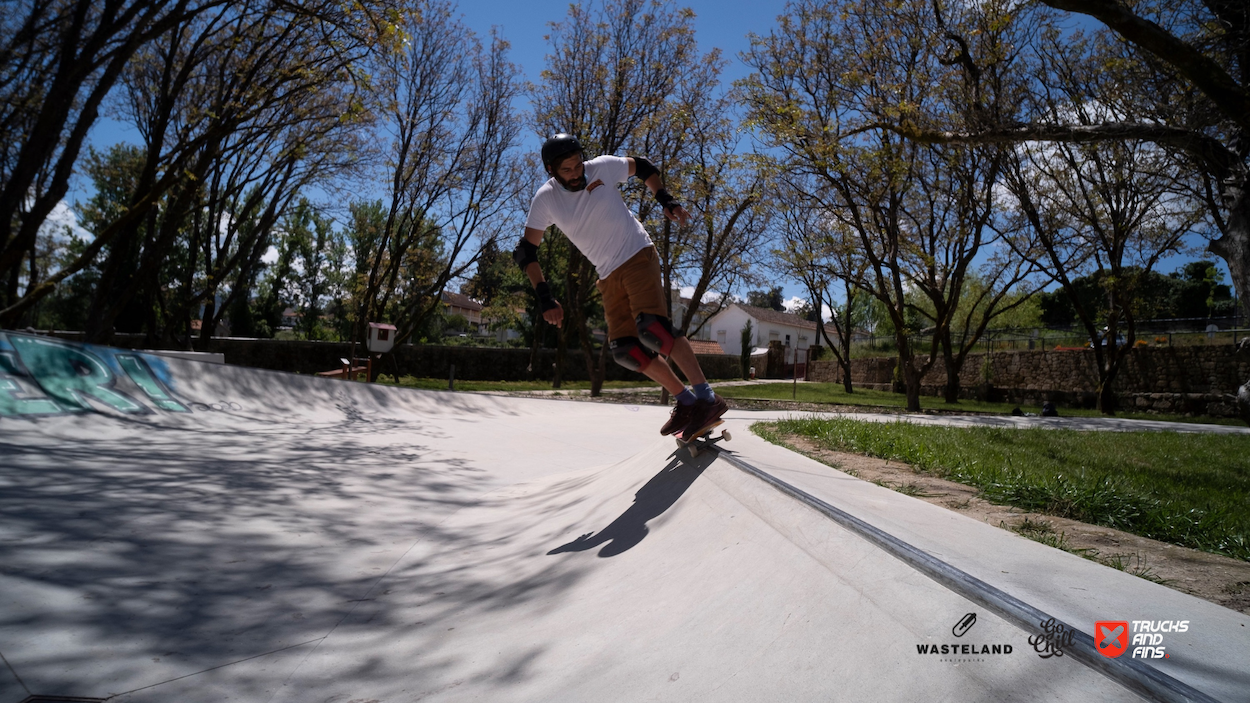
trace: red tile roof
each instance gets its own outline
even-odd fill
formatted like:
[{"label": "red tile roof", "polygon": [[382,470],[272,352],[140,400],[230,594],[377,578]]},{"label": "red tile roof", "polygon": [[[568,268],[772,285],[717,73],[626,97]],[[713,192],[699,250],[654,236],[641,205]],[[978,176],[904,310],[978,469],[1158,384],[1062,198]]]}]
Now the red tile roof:
[{"label": "red tile roof", "polygon": [[815,322],[806,320],[796,314],[778,311],[768,308],[757,307],[736,303],[740,308],[753,318],[762,322],[769,322],[794,326],[802,328],[815,330],[817,326]]},{"label": "red tile roof", "polygon": [[713,354],[722,355],[727,353],[718,342],[707,340],[698,340],[690,339],[689,342],[693,350],[697,354]]},{"label": "red tile roof", "polygon": [[484,306],[480,303],[462,294],[449,291],[444,291],[441,293],[443,302],[450,306],[475,311],[481,311]]}]

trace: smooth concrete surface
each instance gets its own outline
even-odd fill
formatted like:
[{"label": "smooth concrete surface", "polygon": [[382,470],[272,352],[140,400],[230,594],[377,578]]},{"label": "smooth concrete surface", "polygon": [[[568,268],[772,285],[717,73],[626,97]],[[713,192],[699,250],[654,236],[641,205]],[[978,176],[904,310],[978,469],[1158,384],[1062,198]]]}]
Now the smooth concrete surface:
[{"label": "smooth concrete surface", "polygon": [[[1029,641],[1038,633],[1004,621],[709,452],[691,460],[655,432],[667,415],[665,408],[413,391],[152,357],[144,360],[182,412],[161,409],[117,367],[112,391],[133,397],[146,412],[120,412],[77,390],[90,412],[0,417],[0,655],[0,703],[39,694],[141,701],[391,701],[1136,700],[1137,695],[1067,657],[1041,658]],[[1095,620],[1190,619],[1189,632],[1165,639],[1171,658],[1151,664],[1220,701],[1250,701],[1250,618],[856,479],[755,438],[746,427],[776,414],[732,411],[728,451],[1089,633]],[[920,655],[927,644],[1010,645],[1011,654]],[[10,392],[34,403],[41,393],[37,370],[9,371]],[[962,639],[951,628],[970,611],[978,621]]]}]

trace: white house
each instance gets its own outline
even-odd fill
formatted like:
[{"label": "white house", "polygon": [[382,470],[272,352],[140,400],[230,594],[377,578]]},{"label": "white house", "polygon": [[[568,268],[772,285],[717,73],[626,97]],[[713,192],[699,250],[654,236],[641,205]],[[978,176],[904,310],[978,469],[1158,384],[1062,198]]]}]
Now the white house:
[{"label": "white house", "polygon": [[441,300],[446,309],[446,315],[461,315],[469,324],[469,329],[465,332],[470,332],[476,336],[485,336],[489,334],[486,324],[483,319],[482,312],[484,305],[466,295],[445,290],[441,294]]},{"label": "white house", "polygon": [[[794,352],[819,344],[817,337],[817,325],[796,315],[767,308],[754,307],[734,302],[709,320],[706,326],[712,340],[718,342],[727,353],[737,355],[741,353],[741,331],[747,321],[751,321],[753,332],[752,346],[756,349],[766,348],[770,341],[780,341],[787,349],[785,364],[795,364]],[[800,354],[800,361],[806,361],[806,354]]]},{"label": "white house", "polygon": [[[713,302],[700,304],[695,311],[689,324],[686,328],[690,340],[716,341],[711,332],[708,325],[704,324],[700,327],[701,321],[717,308],[717,302]],[[682,297],[678,291],[673,291],[672,316],[672,321],[675,326],[680,325],[685,318],[687,311],[691,309],[693,301],[689,298]],[[694,330],[699,326],[698,332]]]}]

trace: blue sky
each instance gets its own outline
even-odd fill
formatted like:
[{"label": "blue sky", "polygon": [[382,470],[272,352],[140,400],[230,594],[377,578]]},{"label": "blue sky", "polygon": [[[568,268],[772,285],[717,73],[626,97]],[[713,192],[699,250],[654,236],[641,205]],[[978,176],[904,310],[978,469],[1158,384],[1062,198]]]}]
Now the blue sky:
[{"label": "blue sky", "polygon": [[[464,23],[480,37],[486,38],[494,26],[511,45],[511,60],[520,66],[528,80],[536,81],[544,65],[547,46],[545,39],[550,22],[565,20],[569,6],[568,0],[465,0],[458,5]],[[722,77],[726,84],[747,75],[750,71],[737,56],[749,47],[748,33],[765,35],[776,26],[776,17],[784,8],[784,2],[748,2],[744,0],[689,0],[681,4],[695,11],[694,26],[701,53],[719,47],[728,64]],[[105,119],[93,130],[92,141],[99,148],[121,141],[137,141],[133,134],[120,125]],[[1167,273],[1194,257],[1182,256],[1163,263],[1156,270]],[[783,282],[785,298],[804,295],[802,287],[795,282]],[[537,134],[526,134],[525,147],[538,151],[542,139]],[[72,201],[87,196],[76,188],[68,197]],[[527,97],[517,105],[517,109],[529,109]],[[1199,254],[1201,258],[1217,258],[1208,254]],[[1226,267],[1220,262],[1228,281]]]},{"label": "blue sky", "polygon": [[[545,39],[550,22],[565,20],[570,3],[564,0],[533,0],[525,3],[512,0],[469,0],[459,4],[465,23],[481,37],[487,36],[493,26],[512,44],[512,60],[521,66],[528,79],[536,82],[544,65],[547,46]],[[767,34],[776,24],[775,19],[785,6],[780,2],[746,2],[742,0],[692,0],[680,4],[695,11],[695,35],[703,54],[717,47],[729,61],[723,76],[726,83],[746,76],[749,72],[737,55],[749,47],[748,33]]]}]

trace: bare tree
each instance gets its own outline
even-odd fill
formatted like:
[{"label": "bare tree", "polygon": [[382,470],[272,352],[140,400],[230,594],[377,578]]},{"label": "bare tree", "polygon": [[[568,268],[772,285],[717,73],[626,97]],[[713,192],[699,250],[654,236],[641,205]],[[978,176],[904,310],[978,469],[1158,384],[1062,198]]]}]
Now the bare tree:
[{"label": "bare tree", "polygon": [[[1084,144],[1059,143],[1048,149],[1020,145],[1006,182],[1031,233],[1014,248],[1063,286],[1092,345],[1099,379],[1097,407],[1109,415],[1117,410],[1113,384],[1125,357],[1136,341],[1136,323],[1133,313],[1137,282],[1150,274],[1163,257],[1176,253],[1201,219],[1201,204],[1175,191],[1168,155],[1143,141]],[[1093,309],[1076,293],[1075,278],[1094,273],[1105,292],[1105,304]]]},{"label": "bare tree", "polygon": [[[194,214],[210,171],[233,168],[255,171],[260,165],[282,177],[244,179],[238,187],[251,190],[259,182],[284,183],[287,191],[309,181],[341,159],[343,133],[352,125],[360,100],[352,91],[358,85],[355,65],[374,36],[364,4],[344,13],[338,3],[326,2],[295,7],[283,2],[260,0],[226,6],[209,5],[164,23],[164,31],[146,38],[140,50],[131,51],[118,71],[125,77],[125,96],[119,99],[122,115],[134,121],[145,141],[146,160],[128,208],[98,232],[79,257],[33,286],[0,313],[0,319],[13,320],[63,279],[89,265],[106,246],[109,253],[90,320],[93,340],[106,337],[119,310],[142,289],[148,302],[157,294],[159,271],[172,246]],[[142,250],[139,271],[125,270],[115,253]],[[275,213],[264,218],[272,225]],[[234,158],[235,167],[223,166]]]},{"label": "bare tree", "polygon": [[[838,5],[804,2],[790,5],[777,32],[755,39],[746,61],[758,70],[743,83],[752,116],[770,146],[777,147],[800,179],[813,178],[819,183],[810,195],[824,212],[856,237],[866,276],[855,283],[881,301],[893,325],[909,410],[919,410],[920,381],[942,352],[948,368],[948,402],[957,400],[959,371],[967,354],[1017,278],[1000,279],[1003,269],[989,277],[999,283],[981,311],[980,324],[965,324],[959,346],[952,334],[965,282],[994,233],[986,227],[994,212],[992,195],[1001,159],[995,150],[933,150],[899,138],[878,123],[898,105],[927,105],[945,91],[943,62],[934,59],[935,46],[924,42],[925,12],[909,5],[887,5],[849,0]],[[928,315],[935,331],[926,356],[917,347],[918,317]]]},{"label": "bare tree", "polygon": [[91,126],[95,124],[104,101],[136,50],[181,22],[225,3],[219,1],[121,2],[29,0],[7,4],[0,25],[0,282],[0,324],[10,324],[42,295],[31,298],[32,289],[49,291],[48,281],[28,281],[27,293],[20,293],[21,264],[35,244],[39,228],[68,191],[71,175]]},{"label": "bare tree", "polygon": [[[595,9],[572,3],[565,20],[551,24],[547,62],[540,83],[532,88],[533,124],[541,136],[564,132],[576,135],[591,154],[614,154],[637,143],[641,131],[665,111],[666,104],[692,65],[698,65],[691,13],[657,0],[604,0]],[[568,268],[564,276],[567,323],[561,330],[560,347],[564,348],[566,329],[576,330],[592,386],[592,395],[598,394],[602,384],[602,357],[597,364],[585,311],[596,294],[594,266],[562,236],[551,239],[549,245],[567,248]],[[661,154],[656,157],[666,179],[671,171],[671,162]]]},{"label": "bare tree", "polygon": [[[494,241],[512,221],[508,216],[516,208],[522,165],[516,150],[521,126],[510,105],[519,92],[519,69],[507,59],[508,43],[494,35],[486,48],[454,15],[454,6],[440,0],[414,0],[400,10],[400,51],[386,54],[378,63],[382,102],[382,128],[388,143],[386,213],[377,239],[363,263],[363,280],[355,298],[355,341],[363,341],[366,322],[390,315],[400,341],[407,339],[440,304],[439,294],[449,282],[474,266],[481,242]],[[417,270],[405,264],[433,246],[438,252],[438,265],[425,268],[426,274],[405,280],[405,272]]]},{"label": "bare tree", "polygon": [[[1093,17],[1108,28],[1091,36],[1105,72],[1119,76],[1117,92],[1097,96],[1114,107],[1092,123],[1071,119],[1072,114],[1028,109],[1033,100],[1006,101],[985,78],[997,75],[1006,54],[1028,50],[1041,59],[1049,53],[1063,57],[1071,41],[1031,5],[994,2],[962,7],[972,22],[941,21],[934,33],[948,44],[952,64],[960,67],[965,88],[951,104],[933,112],[912,105],[883,119],[881,124],[913,139],[934,143],[1013,143],[1047,141],[1073,144],[1149,142],[1181,157],[1192,170],[1191,181],[1200,182],[1216,234],[1207,247],[1226,262],[1244,306],[1250,311],[1250,154],[1246,135],[1250,127],[1250,88],[1246,83],[1246,66],[1250,64],[1250,19],[1244,3],[1225,1],[1125,5],[1117,0],[1041,0],[1051,8]],[[1028,40],[1009,44],[977,41],[975,28],[989,25],[1005,27]],[[1044,71],[1016,85],[1043,94],[1057,83]],[[1250,385],[1248,381],[1239,392],[1242,414],[1250,423]],[[1043,42],[1032,43],[1030,35],[1040,36]]]},{"label": "bare tree", "polygon": [[[668,282],[678,277],[693,287],[690,308],[677,325],[679,333],[693,335],[731,300],[728,294],[744,281],[754,281],[751,270],[765,248],[770,211],[764,204],[763,186],[765,178],[761,159],[739,153],[739,134],[736,123],[729,118],[731,97],[726,95],[714,100],[704,109],[695,108],[675,179],[677,192],[682,193],[694,215],[689,227],[676,227],[664,218],[665,233],[675,231],[675,241],[667,242],[670,255]],[[692,325],[705,295],[717,294],[715,307],[702,312],[697,325]]]},{"label": "bare tree", "polygon": [[992,223],[1000,211],[995,192],[999,185],[1004,154],[998,149],[950,148],[925,150],[927,166],[917,181],[915,202],[903,207],[913,235],[905,261],[907,279],[924,301],[916,309],[933,323],[933,343],[940,347],[946,379],[944,401],[957,404],[961,388],[960,374],[966,361],[993,320],[1026,302],[1035,288],[1027,282],[1040,267],[1012,251]]},{"label": "bare tree", "polygon": [[[826,214],[823,208],[807,194],[819,187],[808,181],[797,187],[785,182],[775,195],[777,214],[772,218],[778,231],[777,240],[778,248],[773,251],[773,265],[781,274],[802,282],[815,308],[818,337],[829,347],[841,369],[845,393],[853,393],[851,370],[851,348],[858,312],[869,295],[860,288],[859,282],[865,280],[864,259],[858,256],[854,236],[846,226]],[[828,328],[823,319],[823,311],[828,306],[836,339],[830,337]],[[834,291],[835,286],[841,287],[840,294]]]}]

